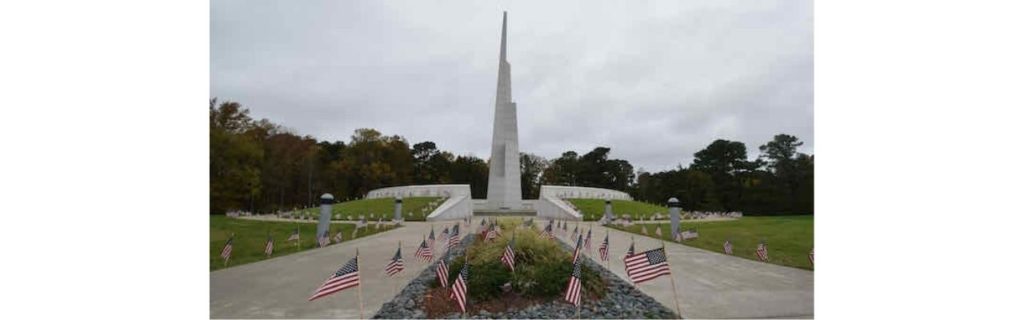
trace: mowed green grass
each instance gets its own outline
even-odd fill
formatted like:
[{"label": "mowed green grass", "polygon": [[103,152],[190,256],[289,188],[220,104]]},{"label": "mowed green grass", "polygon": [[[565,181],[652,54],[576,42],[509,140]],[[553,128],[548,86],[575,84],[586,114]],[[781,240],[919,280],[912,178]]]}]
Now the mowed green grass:
[{"label": "mowed green grass", "polygon": [[[347,220],[347,216],[352,216],[352,220],[358,220],[359,215],[364,215],[367,219],[375,221],[383,215],[384,220],[389,220],[393,217],[394,211],[394,198],[379,198],[377,199],[367,199],[353,200],[332,205],[332,214],[341,214],[342,220]],[[439,199],[438,197],[411,197],[407,198],[403,198],[402,209],[402,213],[406,221],[424,221],[430,210],[426,212],[422,210],[432,202]],[[319,217],[319,207],[300,210],[303,214],[315,217]],[[440,206],[440,201],[435,205]]]},{"label": "mowed green grass", "polygon": [[[680,226],[685,229],[696,228],[700,236],[696,239],[684,241],[681,244],[722,253],[724,252],[723,245],[726,240],[732,241],[734,256],[757,260],[755,251],[759,242],[764,239],[768,247],[769,263],[805,269],[814,270],[807,256],[814,245],[813,216],[809,215],[796,216],[746,217],[731,221],[683,221]],[[629,227],[613,226],[614,228],[641,235],[641,226],[646,226],[650,238],[655,236],[655,226],[660,227],[665,240],[670,241],[671,226],[668,222],[658,224],[635,224]]]},{"label": "mowed green grass", "polygon": [[[317,248],[316,230],[317,224],[313,223],[271,222],[240,219],[218,215],[210,217],[210,271],[225,268],[224,261],[220,256],[223,247],[228,239],[234,234],[233,248],[228,267],[236,266],[268,259],[264,252],[268,232],[274,239],[274,248],[272,258],[294,253],[299,251]],[[330,234],[332,238],[339,230],[343,235],[343,242],[351,240],[355,224],[335,223],[330,225]],[[393,229],[384,225],[378,230],[374,222],[369,224],[367,228],[361,228],[356,234],[356,238],[362,237]],[[296,241],[286,241],[297,227],[300,231],[300,242],[297,247]]]},{"label": "mowed green grass", "polygon": [[[640,218],[646,220],[655,213],[668,214],[668,208],[664,206],[650,204],[642,202],[626,200],[611,200],[613,213],[617,216],[621,216],[628,213],[634,221]],[[578,208],[582,212],[585,221],[598,221],[604,213],[605,200],[599,199],[566,199]]]}]

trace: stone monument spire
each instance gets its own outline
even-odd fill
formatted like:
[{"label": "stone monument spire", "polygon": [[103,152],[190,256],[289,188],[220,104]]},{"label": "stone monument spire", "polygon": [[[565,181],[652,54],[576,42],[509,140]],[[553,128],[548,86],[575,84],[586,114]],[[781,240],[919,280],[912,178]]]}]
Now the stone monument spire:
[{"label": "stone monument spire", "polygon": [[507,60],[506,50],[507,46],[507,11],[503,15],[496,96],[495,112],[487,194],[487,207],[491,209],[506,210],[521,210],[522,194],[521,189],[516,105],[511,99],[510,65]]}]

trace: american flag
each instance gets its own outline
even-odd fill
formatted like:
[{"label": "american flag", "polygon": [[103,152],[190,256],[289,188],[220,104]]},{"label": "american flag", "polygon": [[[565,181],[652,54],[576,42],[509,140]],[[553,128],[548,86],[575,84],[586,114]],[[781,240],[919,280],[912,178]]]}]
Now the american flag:
[{"label": "american flag", "polygon": [[299,231],[298,226],[296,229],[290,236],[287,240],[287,241],[291,241],[295,240],[295,241],[299,240]]},{"label": "american flag", "polygon": [[390,262],[386,265],[385,270],[388,276],[394,276],[398,273],[404,270],[404,265],[403,260],[401,256],[401,248],[399,247],[395,255]]},{"label": "american flag", "polygon": [[449,233],[449,230],[447,226],[446,226],[444,230],[442,231],[440,235],[440,239],[443,241],[447,241]]},{"label": "american flag", "polygon": [[488,228],[486,232],[486,240],[494,241],[494,240],[497,236],[495,225],[491,224]]},{"label": "american flag", "polygon": [[733,254],[733,246],[730,241],[726,240],[723,246],[724,250],[725,253],[731,255]]},{"label": "american flag", "polygon": [[233,234],[228,240],[224,246],[220,255],[225,260],[229,259],[233,249]]},{"label": "american flag", "polygon": [[812,265],[814,264],[814,249],[812,248],[809,254],[809,260]]},{"label": "american flag", "polygon": [[545,228],[543,233],[549,240],[554,238],[553,232],[552,229],[552,225],[550,222]]},{"label": "american flag", "polygon": [[766,261],[768,260],[768,256],[767,247],[765,243],[761,242],[760,244],[759,242],[756,252],[757,256],[760,261]]},{"label": "american flag", "polygon": [[581,265],[580,261],[575,261],[573,264],[573,272],[570,278],[567,290],[565,294],[564,300],[571,303],[576,306],[580,306],[581,286]]},{"label": "american flag", "polygon": [[506,246],[504,253],[501,258],[501,261],[507,266],[514,272],[515,260],[515,254],[513,249],[514,243],[514,236]]},{"label": "american flag", "polygon": [[332,238],[332,239],[335,243],[339,243],[342,242],[343,238],[343,235],[341,231],[339,230]]},{"label": "american flag", "polygon": [[576,244],[573,257],[573,263],[577,263],[580,252],[582,241],[582,235],[578,235],[577,238]]},{"label": "american flag", "polygon": [[467,260],[467,263],[464,263],[462,269],[457,277],[456,282],[452,285],[453,289],[450,297],[456,299],[462,312],[466,312],[466,304],[467,290],[469,270],[468,271],[469,265]]},{"label": "american flag", "polygon": [[273,240],[272,236],[268,235],[265,247],[265,254],[268,256],[272,255],[273,249]]},{"label": "american flag", "polygon": [[627,273],[633,282],[637,284],[656,278],[663,275],[670,275],[670,270],[667,261],[667,257],[663,247],[628,256],[625,261],[625,265]]},{"label": "american flag", "polygon": [[563,223],[562,226],[562,230],[563,234],[567,234],[568,232],[567,227],[567,223]]},{"label": "american flag", "polygon": [[323,234],[320,237],[318,241],[319,245],[321,248],[326,246],[330,244],[330,238],[329,240],[328,230],[325,230]]},{"label": "american flag", "polygon": [[460,243],[459,234],[460,233],[459,226],[457,223],[456,225],[452,227],[452,232],[450,236],[449,235],[448,248],[450,250],[454,247]]},{"label": "american flag", "polygon": [[645,225],[642,225],[641,229],[641,233],[644,235],[648,235],[649,234],[647,229]]},{"label": "american flag", "polygon": [[449,272],[447,263],[447,259],[449,256],[450,251],[446,251],[445,255],[440,259],[436,268],[436,273],[439,282],[441,286],[447,288],[448,286],[448,272]]},{"label": "american flag", "polygon": [[434,247],[435,241],[435,236],[434,232],[433,227],[432,227],[431,231],[427,239],[428,243],[428,245],[432,248]]},{"label": "american flag", "polygon": [[414,256],[420,257],[421,260],[425,262],[428,261],[432,261],[433,255],[431,248],[427,245],[427,241],[423,240],[417,250],[414,254]]},{"label": "american flag", "polygon": [[311,301],[336,292],[359,285],[358,259],[358,255],[349,261],[341,268],[329,277],[314,293],[307,301]]},{"label": "american flag", "polygon": [[608,261],[609,241],[608,235],[606,233],[606,237],[599,248],[600,257],[602,261]]},{"label": "american flag", "polygon": [[584,246],[588,252],[588,255],[591,251],[591,234],[592,230],[588,230],[587,236],[586,237],[584,241]]},{"label": "american flag", "polygon": [[579,233],[578,226],[576,226],[573,231],[572,236],[572,238],[576,238]]},{"label": "american flag", "polygon": [[365,217],[361,217],[360,221],[357,223],[356,227],[359,228],[363,228],[367,226],[367,221]]},{"label": "american flag", "polygon": [[655,230],[655,234],[658,238],[662,238],[663,234],[661,230],[660,226],[655,226],[656,232]]}]

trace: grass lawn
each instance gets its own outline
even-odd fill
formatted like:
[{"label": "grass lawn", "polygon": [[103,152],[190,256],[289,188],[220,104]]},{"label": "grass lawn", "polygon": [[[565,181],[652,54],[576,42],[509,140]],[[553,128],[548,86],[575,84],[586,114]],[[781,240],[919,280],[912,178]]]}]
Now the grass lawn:
[{"label": "grass lawn", "polygon": [[[645,220],[655,213],[668,214],[668,208],[661,205],[655,205],[642,202],[626,200],[612,200],[612,209],[614,214],[618,216],[629,213],[634,221],[639,217]],[[604,213],[605,200],[599,199],[566,199],[574,205],[583,213],[585,221],[598,221]]]},{"label": "grass lawn", "polygon": [[[274,250],[271,258],[316,248],[316,224],[310,223],[275,222],[247,220],[227,217],[222,215],[210,216],[210,271],[225,268],[223,260],[220,256],[221,250],[232,233],[234,234],[233,247],[229,267],[268,259],[264,253],[268,231],[274,240]],[[354,224],[330,224],[331,236],[340,231],[343,235],[343,241],[348,241],[352,239]],[[366,228],[361,228],[355,238],[363,237],[388,230],[385,225],[378,230],[374,221]],[[300,243],[298,249],[295,241],[286,241],[298,226],[300,233]]]},{"label": "grass lawn", "polygon": [[[799,216],[774,216],[756,217],[750,216],[731,221],[682,221],[681,226],[686,229],[696,228],[700,236],[696,239],[684,241],[684,245],[723,253],[723,245],[726,240],[732,241],[734,255],[753,260],[757,260],[755,251],[760,240],[764,239],[768,247],[769,263],[811,270],[814,270],[807,256],[814,244],[813,215],[803,215]],[[646,224],[649,237],[654,237],[655,226],[659,226],[666,241],[670,238],[670,223]],[[612,226],[617,229],[641,235],[641,223],[628,227]]]},{"label": "grass lawn", "polygon": [[[385,220],[389,220],[393,217],[394,209],[394,198],[379,198],[377,199],[365,199],[349,201],[335,204],[332,207],[332,214],[340,214],[343,220],[347,220],[347,216],[352,216],[352,220],[357,220],[359,215],[364,215],[369,220],[376,221],[383,214]],[[428,207],[430,203],[440,199],[439,197],[410,197],[403,198],[402,209],[406,221],[425,221],[426,216],[435,208],[441,204],[441,201],[437,201],[436,205],[424,212],[423,209]],[[319,207],[300,210],[304,214],[314,217],[319,217]]]}]

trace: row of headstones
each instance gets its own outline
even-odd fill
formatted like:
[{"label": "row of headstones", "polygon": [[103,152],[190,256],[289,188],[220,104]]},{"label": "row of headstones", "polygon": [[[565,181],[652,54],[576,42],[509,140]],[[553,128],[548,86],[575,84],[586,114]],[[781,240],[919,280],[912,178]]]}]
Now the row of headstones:
[{"label": "row of headstones", "polygon": [[[669,209],[669,218],[671,226],[672,235],[677,237],[680,233],[679,223],[682,218],[682,213],[681,215],[682,206],[680,201],[674,197],[667,200],[667,206]],[[611,202],[611,200],[605,200],[605,213],[600,222],[603,224],[632,224],[632,219],[627,215],[625,221],[622,220],[616,221],[616,216],[613,212]]]},{"label": "row of headstones", "polygon": [[231,217],[251,216],[253,215],[251,212],[239,210],[234,210],[226,212],[226,216]]},{"label": "row of headstones", "polygon": [[[418,192],[418,196],[426,197],[435,196],[447,198],[451,196],[451,193],[447,190],[431,190],[422,190]],[[416,192],[411,190],[403,192],[394,191],[382,192],[376,194],[382,197],[413,197],[417,196]]]},{"label": "row of headstones", "polygon": [[620,200],[626,200],[627,197],[620,195],[611,195],[604,193],[577,192],[572,192],[570,193],[558,193],[556,196],[561,199],[578,198],[594,199],[599,198],[611,199]]}]

